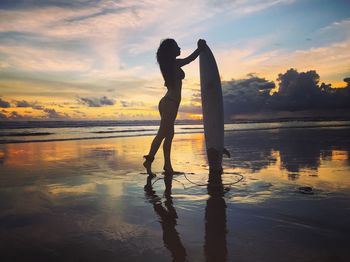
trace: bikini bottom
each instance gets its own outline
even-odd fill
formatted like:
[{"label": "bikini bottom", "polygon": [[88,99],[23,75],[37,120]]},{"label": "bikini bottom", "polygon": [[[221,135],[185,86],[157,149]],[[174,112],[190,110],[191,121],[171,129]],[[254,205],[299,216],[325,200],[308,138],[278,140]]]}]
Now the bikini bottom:
[{"label": "bikini bottom", "polygon": [[[179,107],[180,102],[173,98],[166,96],[165,96],[160,100],[158,108],[161,115],[162,115],[163,110],[167,103],[171,102],[171,103],[175,104],[177,108],[176,113],[177,115],[177,111]],[[164,104],[165,102],[165,106]]]}]

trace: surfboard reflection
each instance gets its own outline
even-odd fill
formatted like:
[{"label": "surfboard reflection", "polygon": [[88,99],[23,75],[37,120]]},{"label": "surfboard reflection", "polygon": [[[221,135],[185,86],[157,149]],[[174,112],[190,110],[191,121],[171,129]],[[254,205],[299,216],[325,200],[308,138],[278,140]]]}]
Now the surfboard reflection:
[{"label": "surfboard reflection", "polygon": [[224,188],[221,177],[221,172],[211,172],[209,175],[209,183],[207,187],[207,191],[210,197],[207,201],[206,205],[205,214],[205,240],[204,247],[205,261],[227,261],[227,247],[226,236],[227,232],[226,221],[226,203],[223,197],[224,195]]},{"label": "surfboard reflection", "polygon": [[163,238],[164,246],[170,251],[173,261],[186,261],[187,254],[185,249],[181,241],[179,234],[176,229],[177,221],[178,216],[175,207],[174,209],[171,193],[173,175],[168,175],[164,178],[165,188],[164,195],[166,199],[163,206],[161,199],[152,188],[151,177],[147,177],[147,182],[145,188],[145,193],[146,197],[153,206],[154,210],[159,217],[163,233]]}]

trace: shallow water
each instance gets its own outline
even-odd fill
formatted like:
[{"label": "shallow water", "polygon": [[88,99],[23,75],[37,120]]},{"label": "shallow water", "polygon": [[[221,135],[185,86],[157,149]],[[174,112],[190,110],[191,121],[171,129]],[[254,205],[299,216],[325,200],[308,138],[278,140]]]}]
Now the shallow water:
[{"label": "shallow water", "polygon": [[[350,130],[344,127],[258,130],[252,131],[233,131],[225,134],[225,144],[233,157],[224,160],[223,186],[210,187],[193,184],[206,184],[209,172],[206,164],[204,135],[200,133],[176,135],[173,144],[173,167],[186,175],[174,175],[171,185],[163,179],[161,150],[157,156],[153,169],[157,172],[152,189],[144,190],[147,178],[142,168],[142,155],[147,152],[152,139],[150,136],[56,142],[48,142],[0,145],[0,242],[0,250],[4,261],[163,261],[249,261],[348,261],[350,257],[347,250],[350,239],[350,226],[348,222],[350,215]],[[312,186],[314,194],[310,195],[303,194],[298,191],[299,186]],[[236,173],[243,175],[243,180],[233,185],[240,177]]]},{"label": "shallow water", "polygon": [[[155,135],[158,131],[159,121],[146,121],[128,122],[106,121],[23,121],[0,121],[0,144],[13,143],[40,142],[46,141],[49,142],[59,141],[80,140],[127,137]],[[310,128],[331,127],[345,127],[350,128],[350,121],[297,121],[275,122],[243,123],[239,123],[225,124],[224,128],[226,132],[236,131],[259,130],[290,129]],[[176,122],[175,131],[178,134],[193,133],[204,133],[203,124],[197,121],[191,122],[185,120]]]}]

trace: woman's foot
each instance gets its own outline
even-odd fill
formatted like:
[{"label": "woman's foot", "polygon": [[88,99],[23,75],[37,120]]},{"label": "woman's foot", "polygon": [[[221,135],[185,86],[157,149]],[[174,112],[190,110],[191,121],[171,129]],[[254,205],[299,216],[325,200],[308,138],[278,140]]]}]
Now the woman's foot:
[{"label": "woman's foot", "polygon": [[146,169],[148,175],[153,177],[156,176],[152,171],[151,168],[153,160],[154,162],[154,157],[147,155],[144,156],[145,160],[143,164],[143,165]]},{"label": "woman's foot", "polygon": [[184,174],[184,172],[176,171],[175,172],[171,166],[170,168],[165,166],[163,168],[165,174],[177,175]]}]

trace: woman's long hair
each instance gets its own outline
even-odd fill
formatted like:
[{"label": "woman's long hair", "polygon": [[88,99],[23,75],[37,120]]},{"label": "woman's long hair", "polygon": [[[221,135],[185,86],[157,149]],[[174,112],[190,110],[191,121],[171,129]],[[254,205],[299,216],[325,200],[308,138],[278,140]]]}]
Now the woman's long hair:
[{"label": "woman's long hair", "polygon": [[158,64],[159,64],[162,75],[165,81],[165,85],[166,85],[174,80],[173,78],[175,77],[174,72],[174,64],[176,57],[175,53],[174,52],[175,48],[177,45],[176,41],[173,39],[166,39],[161,42],[156,54]]}]

